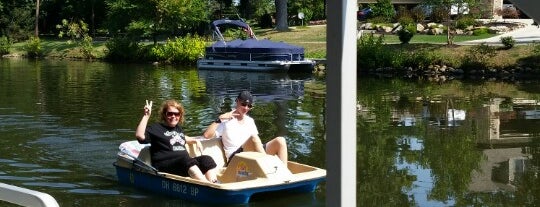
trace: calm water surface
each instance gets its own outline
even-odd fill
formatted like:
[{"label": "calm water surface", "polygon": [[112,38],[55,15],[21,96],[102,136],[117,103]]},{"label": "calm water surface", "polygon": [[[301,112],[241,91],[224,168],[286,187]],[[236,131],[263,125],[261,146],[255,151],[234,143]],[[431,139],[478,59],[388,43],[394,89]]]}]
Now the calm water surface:
[{"label": "calm water surface", "polygon": [[[0,182],[6,183],[49,193],[63,206],[202,206],[197,204],[138,190],[118,184],[113,163],[120,143],[134,139],[134,130],[140,120],[146,99],[159,103],[167,99],[177,99],[185,106],[187,113],[185,128],[188,135],[201,135],[204,129],[221,113],[230,110],[235,97],[242,90],[247,89],[252,91],[256,97],[255,107],[250,114],[256,119],[263,142],[280,134],[287,138],[290,151],[289,155],[292,160],[324,168],[325,164],[324,81],[313,79],[310,74],[305,75],[217,72],[198,71],[194,68],[160,67],[141,65],[126,65],[76,61],[37,61],[21,59],[0,59]],[[286,195],[274,195],[280,198],[257,197],[247,206],[323,206],[325,202],[325,186],[323,182],[314,193]]]},{"label": "calm water surface", "polygon": [[[217,72],[198,71],[193,68],[165,67],[62,61],[34,61],[0,58],[0,182],[11,184],[46,192],[54,196],[62,206],[202,206],[197,204],[158,195],[117,184],[113,164],[119,143],[134,139],[134,130],[140,119],[145,98],[157,102],[172,98],[180,100],[187,110],[186,131],[192,135],[199,135],[219,113],[229,110],[239,90],[250,89],[256,96],[256,105],[250,114],[256,119],[262,138],[266,140],[277,135],[287,137],[291,160],[325,168],[325,81],[307,75]],[[540,201],[540,143],[539,139],[540,109],[540,83],[531,81],[510,83],[483,81],[468,82],[451,81],[441,84],[393,79],[360,78],[357,89],[357,119],[357,206],[536,206]],[[248,206],[325,206],[325,183],[315,193],[256,197]]]},{"label": "calm water surface", "polygon": [[506,83],[477,80],[473,82],[451,81],[441,84],[437,84],[419,81],[408,81],[384,79],[361,79],[358,85],[358,181],[358,206],[538,206],[540,202],[540,181],[539,177],[540,165],[540,85],[538,81]]}]

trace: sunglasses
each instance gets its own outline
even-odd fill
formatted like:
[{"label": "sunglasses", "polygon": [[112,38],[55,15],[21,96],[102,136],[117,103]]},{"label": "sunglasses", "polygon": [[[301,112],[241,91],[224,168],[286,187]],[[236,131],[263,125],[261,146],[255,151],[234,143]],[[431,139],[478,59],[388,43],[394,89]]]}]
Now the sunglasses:
[{"label": "sunglasses", "polygon": [[175,117],[180,117],[180,112],[166,112],[166,116],[168,117],[177,116]]},{"label": "sunglasses", "polygon": [[246,107],[251,108],[254,106],[252,104],[246,103],[241,103],[241,106],[245,107],[248,106]]}]

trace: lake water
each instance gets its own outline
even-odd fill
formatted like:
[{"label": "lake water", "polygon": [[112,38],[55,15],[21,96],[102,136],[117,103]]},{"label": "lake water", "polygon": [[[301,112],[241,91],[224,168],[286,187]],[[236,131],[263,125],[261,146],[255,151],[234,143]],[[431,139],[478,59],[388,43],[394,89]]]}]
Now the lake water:
[{"label": "lake water", "polygon": [[[135,140],[134,131],[141,117],[146,98],[158,104],[167,99],[177,99],[185,106],[187,118],[184,127],[188,135],[201,135],[203,131],[220,113],[229,111],[239,91],[247,89],[255,94],[255,107],[250,113],[256,119],[261,138],[265,141],[278,135],[287,137],[290,160],[325,168],[324,81],[312,78],[310,74],[298,75],[231,72],[217,72],[199,71],[194,68],[162,67],[146,65],[109,64],[100,62],[12,59],[0,59],[0,182],[45,192],[53,196],[61,206],[202,206],[197,204],[138,190],[118,184],[113,164],[120,142]],[[300,204],[310,206],[325,205],[324,182],[313,193],[285,195],[280,195],[279,199],[271,198],[258,198],[249,205],[296,206]]]},{"label": "lake water", "polygon": [[[290,160],[324,168],[326,160],[325,113],[329,113],[325,106],[325,81],[307,74],[290,74],[200,71],[190,67],[113,64],[97,62],[50,60],[0,59],[0,182],[50,193],[63,206],[204,206],[199,204],[162,196],[118,184],[113,164],[120,143],[134,139],[134,130],[140,119],[146,99],[159,103],[166,99],[178,99],[187,110],[185,127],[188,135],[199,135],[218,114],[230,110],[235,97],[240,90],[250,89],[256,97],[255,107],[250,113],[256,120],[263,142],[278,135],[287,137]],[[358,78],[357,97],[357,125],[357,206],[533,206],[540,203],[539,155],[540,85],[538,81],[517,82],[465,81],[450,81],[440,84],[417,80]],[[258,197],[246,206],[325,206],[325,182],[312,193]]]}]

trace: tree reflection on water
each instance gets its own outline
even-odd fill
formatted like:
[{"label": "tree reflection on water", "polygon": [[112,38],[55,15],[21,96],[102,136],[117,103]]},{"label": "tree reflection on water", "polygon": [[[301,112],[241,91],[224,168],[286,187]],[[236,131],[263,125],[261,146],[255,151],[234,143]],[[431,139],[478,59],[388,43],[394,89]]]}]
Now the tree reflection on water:
[{"label": "tree reflection on water", "polygon": [[358,83],[358,110],[357,114],[358,152],[358,165],[357,198],[359,206],[487,206],[500,205],[525,206],[536,205],[540,196],[538,174],[540,165],[538,161],[539,145],[538,127],[540,113],[536,108],[540,99],[538,87],[525,87],[529,84],[535,86],[537,82],[516,84],[490,82],[480,83],[470,83],[458,81],[437,85],[420,81],[414,82],[392,79],[360,79]]}]

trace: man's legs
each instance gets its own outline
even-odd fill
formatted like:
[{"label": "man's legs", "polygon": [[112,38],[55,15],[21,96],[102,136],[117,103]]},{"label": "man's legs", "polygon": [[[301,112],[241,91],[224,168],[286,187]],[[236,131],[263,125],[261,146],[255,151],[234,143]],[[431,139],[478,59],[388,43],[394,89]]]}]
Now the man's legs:
[{"label": "man's legs", "polygon": [[252,135],[244,144],[243,147],[244,151],[252,151],[264,153],[265,151],[263,147],[261,139],[256,135]]},{"label": "man's legs", "polygon": [[253,135],[243,145],[244,151],[248,151],[265,152],[270,155],[277,155],[280,160],[287,166],[288,158],[288,154],[286,141],[284,137],[277,137],[266,143],[266,149],[264,149],[262,143],[261,139],[257,136]]},{"label": "man's legs", "polygon": [[286,141],[284,137],[277,137],[266,143],[266,153],[272,155],[277,155],[282,162],[287,166],[288,158],[288,154]]}]

